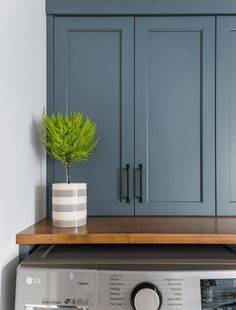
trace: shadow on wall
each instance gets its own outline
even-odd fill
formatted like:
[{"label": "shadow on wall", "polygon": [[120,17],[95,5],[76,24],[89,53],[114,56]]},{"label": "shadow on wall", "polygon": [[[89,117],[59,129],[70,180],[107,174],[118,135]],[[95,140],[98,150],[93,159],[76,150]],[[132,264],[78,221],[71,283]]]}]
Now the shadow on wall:
[{"label": "shadow on wall", "polygon": [[[46,186],[38,185],[35,188],[35,202],[34,204],[35,208],[34,213],[35,221],[38,221],[44,217],[45,217],[45,211],[44,213],[45,207],[45,200]],[[0,310],[2,310],[1,308]]]},{"label": "shadow on wall", "polygon": [[39,163],[40,167],[40,184],[35,187],[35,202],[34,204],[35,208],[34,213],[35,221],[37,221],[43,217],[45,216],[46,193],[45,176],[43,173],[44,166],[45,162],[45,153],[44,148],[40,140],[40,131],[39,129],[40,121],[33,116],[32,115],[31,130],[31,144],[33,148]]},{"label": "shadow on wall", "polygon": [[15,293],[16,273],[16,268],[19,262],[19,261],[18,257],[16,257],[3,268],[1,274],[1,288],[0,309],[3,310],[14,310],[15,304]]},{"label": "shadow on wall", "polygon": [[34,115],[32,115],[31,128],[31,144],[40,163],[44,160],[45,155],[44,148],[40,140],[41,139],[40,128],[40,120],[36,119]]}]

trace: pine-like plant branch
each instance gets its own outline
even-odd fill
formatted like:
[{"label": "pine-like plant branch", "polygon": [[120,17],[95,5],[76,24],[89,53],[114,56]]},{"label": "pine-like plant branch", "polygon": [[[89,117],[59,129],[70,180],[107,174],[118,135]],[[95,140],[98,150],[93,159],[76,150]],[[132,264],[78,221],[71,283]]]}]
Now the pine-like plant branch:
[{"label": "pine-like plant branch", "polygon": [[69,167],[71,162],[76,162],[87,161],[93,149],[98,143],[99,139],[95,139],[96,127],[96,123],[89,118],[84,116],[82,112],[76,112],[63,115],[59,112],[56,116],[53,112],[50,116],[44,109],[42,116],[40,127],[42,138],[41,140],[49,156],[59,161],[67,167],[67,182],[70,183]]}]

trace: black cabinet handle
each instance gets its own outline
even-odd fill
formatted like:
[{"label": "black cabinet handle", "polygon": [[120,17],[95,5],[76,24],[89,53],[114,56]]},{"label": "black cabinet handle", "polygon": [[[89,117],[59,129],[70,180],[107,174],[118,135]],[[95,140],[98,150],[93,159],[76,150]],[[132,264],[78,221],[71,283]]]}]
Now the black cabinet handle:
[{"label": "black cabinet handle", "polygon": [[143,200],[142,195],[143,197],[142,191],[142,187],[143,179],[142,181],[143,175],[142,177],[143,171],[143,165],[141,164],[139,164],[138,169],[139,169],[140,177],[140,194],[138,198],[140,204],[141,202],[142,204]]},{"label": "black cabinet handle", "polygon": [[129,189],[130,177],[129,173],[130,171],[130,165],[128,164],[126,164],[127,181],[126,183],[127,185],[127,196],[125,197],[126,199],[126,203],[130,203],[130,187]]}]

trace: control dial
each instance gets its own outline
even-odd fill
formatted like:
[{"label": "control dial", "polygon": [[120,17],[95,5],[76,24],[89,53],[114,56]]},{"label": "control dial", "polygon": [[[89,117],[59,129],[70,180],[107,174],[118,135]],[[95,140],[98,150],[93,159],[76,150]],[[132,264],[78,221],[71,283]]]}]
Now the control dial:
[{"label": "control dial", "polygon": [[131,304],[134,310],[158,310],[161,308],[162,298],[160,293],[158,289],[154,284],[147,282],[143,282],[136,286],[133,290],[131,294]]}]

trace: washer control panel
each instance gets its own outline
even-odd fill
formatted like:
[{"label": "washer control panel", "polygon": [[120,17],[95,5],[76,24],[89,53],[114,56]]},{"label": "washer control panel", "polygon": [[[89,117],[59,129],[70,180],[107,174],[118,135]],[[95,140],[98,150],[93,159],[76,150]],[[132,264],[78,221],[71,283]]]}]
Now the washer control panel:
[{"label": "washer control panel", "polygon": [[[199,310],[220,309],[222,308],[213,308],[217,305],[218,307],[227,300],[227,304],[232,308],[224,308],[224,310],[232,309],[233,303],[236,308],[236,271],[180,271],[176,272],[158,271],[123,271],[119,272],[113,271],[100,270],[98,277],[98,310],[190,310]],[[228,299],[225,299],[226,294]]]}]

